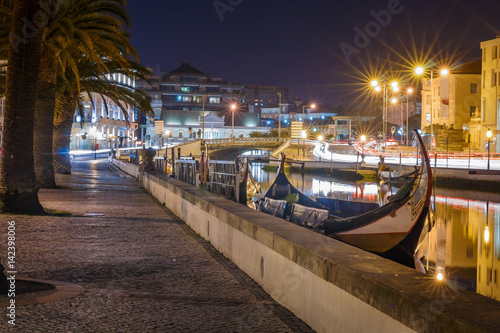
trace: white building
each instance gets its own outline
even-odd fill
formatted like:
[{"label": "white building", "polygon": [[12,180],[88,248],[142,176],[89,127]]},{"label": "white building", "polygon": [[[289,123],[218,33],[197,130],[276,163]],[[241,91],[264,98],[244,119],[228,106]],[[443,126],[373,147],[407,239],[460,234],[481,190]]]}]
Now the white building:
[{"label": "white building", "polygon": [[[136,128],[137,130],[137,116],[135,110],[129,105],[123,104],[126,113],[117,105],[108,98],[102,98],[99,94],[91,93],[92,100],[88,97],[87,93],[83,93],[82,97],[84,101],[84,110],[83,117],[76,110],[74,121],[71,132],[71,149],[76,150],[92,150],[116,148],[133,146],[137,139]],[[135,80],[121,74],[108,74],[108,79],[135,88]]]}]

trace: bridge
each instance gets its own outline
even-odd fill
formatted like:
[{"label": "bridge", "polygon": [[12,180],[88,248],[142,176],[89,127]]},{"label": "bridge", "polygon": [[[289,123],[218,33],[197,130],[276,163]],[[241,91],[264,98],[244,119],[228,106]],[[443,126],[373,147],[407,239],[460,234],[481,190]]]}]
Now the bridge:
[{"label": "bridge", "polygon": [[273,149],[278,147],[288,140],[285,138],[279,139],[275,137],[251,137],[249,138],[237,138],[213,139],[205,140],[205,144],[212,150],[216,149],[231,148],[238,148],[242,147],[249,148]]}]

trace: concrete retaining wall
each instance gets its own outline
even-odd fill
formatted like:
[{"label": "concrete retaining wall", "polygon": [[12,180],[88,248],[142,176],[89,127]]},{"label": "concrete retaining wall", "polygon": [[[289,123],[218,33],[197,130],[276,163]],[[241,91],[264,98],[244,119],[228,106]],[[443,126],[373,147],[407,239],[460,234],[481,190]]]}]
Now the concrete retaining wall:
[{"label": "concrete retaining wall", "polygon": [[[460,290],[403,266],[274,217],[255,211],[224,198],[170,178],[150,173],[142,176],[144,188],[170,209],[198,233],[261,285],[273,298],[319,332],[469,332],[496,331],[499,323],[497,316],[500,310],[499,302],[473,293]],[[116,161],[117,165],[125,171],[138,174],[138,166],[124,166],[121,161]]]}]

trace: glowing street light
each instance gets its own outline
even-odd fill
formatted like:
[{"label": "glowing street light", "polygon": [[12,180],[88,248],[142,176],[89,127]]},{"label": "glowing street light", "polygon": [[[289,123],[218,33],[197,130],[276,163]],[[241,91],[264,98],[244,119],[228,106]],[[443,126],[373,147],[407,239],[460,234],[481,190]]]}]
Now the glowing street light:
[{"label": "glowing street light", "polygon": [[322,142],[324,138],[323,135],[319,135],[317,138],[318,141],[321,142]]},{"label": "glowing street light", "polygon": [[381,87],[380,86],[376,86],[375,89],[376,92],[380,92],[381,91]]},{"label": "glowing street light", "polygon": [[406,93],[407,99],[406,117],[406,146],[410,145],[409,144],[409,140],[408,136],[409,130],[409,94],[410,96],[413,92],[413,88],[408,88],[407,91],[407,95]]},{"label": "glowing street light", "polygon": [[487,168],[489,171],[490,167],[490,145],[491,141],[490,140],[492,136],[492,132],[488,127],[488,131],[487,129],[486,135],[488,139],[488,157]]},{"label": "glowing street light", "polygon": [[[305,119],[305,109],[306,105],[304,103],[303,105],[303,110],[302,119],[303,123]],[[310,104],[309,107],[311,109],[315,109],[316,107],[316,105],[314,104]]]},{"label": "glowing street light", "polygon": [[232,133],[231,138],[232,136],[232,141],[234,141],[234,115],[236,108],[236,104],[232,103],[234,104],[231,104],[232,116]]},{"label": "glowing street light", "polygon": [[371,86],[375,88],[378,86],[378,81],[377,80],[373,80],[372,82],[371,80]]},{"label": "glowing street light", "polygon": [[398,102],[397,98],[392,97],[394,98],[391,99],[391,103],[394,104],[396,104]]},{"label": "glowing street light", "polygon": [[168,146],[168,142],[171,132],[172,134],[171,130],[167,129],[166,131],[165,129],[166,143],[167,148]]},{"label": "glowing street light", "polygon": [[[430,71],[431,76],[430,81],[430,85],[431,103],[430,107],[431,119],[430,123],[431,137],[431,147],[429,148],[432,148],[432,140],[434,137],[434,133],[432,123],[433,125],[433,104],[434,100],[433,91],[433,75],[434,71],[432,68]],[[415,73],[420,76],[420,75],[424,74],[425,70],[422,66],[419,66],[415,68]],[[445,68],[444,68],[440,70],[441,76],[446,76],[449,74],[449,70]]]}]

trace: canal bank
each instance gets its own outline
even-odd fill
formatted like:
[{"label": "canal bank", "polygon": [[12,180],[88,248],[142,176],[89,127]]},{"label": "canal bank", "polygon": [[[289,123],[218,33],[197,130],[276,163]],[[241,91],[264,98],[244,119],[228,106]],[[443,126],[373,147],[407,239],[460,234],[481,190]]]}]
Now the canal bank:
[{"label": "canal bank", "polygon": [[277,300],[319,332],[343,331],[352,332],[367,331],[428,332],[432,331],[455,332],[495,332],[500,322],[496,315],[500,310],[500,303],[486,297],[457,288],[451,283],[438,281],[434,278],[393,262],[282,220],[253,210],[224,198],[171,178],[154,173],[142,173],[135,165],[115,160],[116,165],[130,174],[140,174],[144,188],[249,275]]}]

